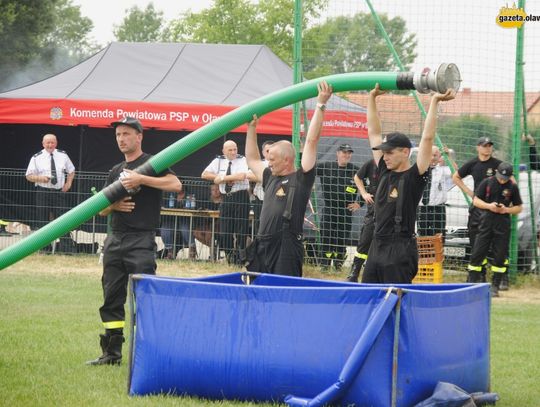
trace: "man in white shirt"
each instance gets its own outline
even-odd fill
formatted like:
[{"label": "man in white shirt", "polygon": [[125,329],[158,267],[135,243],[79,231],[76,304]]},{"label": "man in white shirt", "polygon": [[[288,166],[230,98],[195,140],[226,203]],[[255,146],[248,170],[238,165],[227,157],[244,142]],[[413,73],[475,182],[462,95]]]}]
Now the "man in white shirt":
[{"label": "man in white shirt", "polygon": [[[438,147],[432,146],[432,159],[430,165],[430,174],[418,210],[417,232],[419,236],[433,236],[440,233],[444,237],[446,233],[446,204],[448,191],[454,186],[451,171],[444,161]],[[456,164],[453,162],[454,168],[457,168]]]},{"label": "man in white shirt", "polygon": [[35,184],[36,192],[36,218],[35,229],[40,228],[66,211],[67,201],[67,193],[71,188],[75,173],[75,167],[65,151],[57,149],[57,137],[53,134],[45,134],[42,141],[43,150],[33,155],[29,163],[26,173],[26,179]]},{"label": "man in white shirt", "polygon": [[223,144],[222,155],[217,157],[206,167],[201,176],[204,179],[218,184],[223,197],[220,209],[219,225],[220,229],[220,249],[224,251],[229,264],[241,264],[240,252],[245,250],[249,227],[249,212],[250,208],[249,193],[249,180],[256,180],[248,168],[246,158],[238,153],[237,143],[229,139]]}]

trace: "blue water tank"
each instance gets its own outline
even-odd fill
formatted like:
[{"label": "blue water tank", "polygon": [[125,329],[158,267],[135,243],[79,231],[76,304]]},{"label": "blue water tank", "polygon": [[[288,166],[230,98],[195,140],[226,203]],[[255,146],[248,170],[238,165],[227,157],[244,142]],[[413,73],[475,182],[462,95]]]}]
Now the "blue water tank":
[{"label": "blue water tank", "polygon": [[133,279],[133,293],[136,306],[136,327],[130,354],[129,391],[130,395],[167,394],[198,396],[203,398],[285,402],[291,405],[323,405],[390,406],[409,407],[429,397],[439,381],[453,383],[469,392],[489,392],[489,345],[490,297],[488,284],[401,285],[397,286],[355,284],[261,274],[248,286],[242,272],[196,279],[187,279],[141,275]]}]

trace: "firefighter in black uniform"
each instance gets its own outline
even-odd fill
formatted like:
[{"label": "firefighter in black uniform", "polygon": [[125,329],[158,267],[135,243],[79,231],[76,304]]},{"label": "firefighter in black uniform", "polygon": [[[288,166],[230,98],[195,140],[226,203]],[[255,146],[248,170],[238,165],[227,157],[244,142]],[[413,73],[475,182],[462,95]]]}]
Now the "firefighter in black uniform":
[{"label": "firefighter in black uniform", "polygon": [[261,160],[257,144],[257,136],[256,132],[257,118],[249,123],[246,144],[246,155],[249,166],[258,180],[262,181],[265,194],[258,232],[249,252],[247,269],[251,271],[301,277],[304,253],[303,240],[303,225],[306,208],[315,179],[317,148],[321,133],[326,103],[332,95],[332,86],[323,81],[319,83],[316,109],[310,122],[302,153],[301,168],[295,169],[295,148],[289,141],[281,140],[271,146],[268,157],[269,166],[265,167]]},{"label": "firefighter in black uniform", "polygon": [[362,279],[362,283],[411,283],[417,272],[418,266],[418,253],[415,235],[416,211],[427,180],[426,173],[430,165],[437,121],[437,108],[439,102],[455,99],[455,91],[450,89],[444,94],[437,93],[432,96],[421,139],[416,163],[412,165],[408,162],[412,145],[408,137],[401,133],[392,133],[382,138],[381,124],[376,107],[376,97],[383,93],[378,85],[369,93],[367,118],[369,141],[373,151],[373,157],[379,168],[379,183],[375,198],[375,230]]},{"label": "firefighter in black uniform", "polygon": [[352,265],[350,274],[346,279],[350,282],[358,282],[360,271],[368,256],[369,249],[373,238],[375,217],[374,216],[374,199],[378,184],[378,167],[373,159],[366,162],[355,175],[354,180],[363,199],[367,206],[367,210],[364,218],[359,240],[357,246],[354,260]]},{"label": "firefighter in black uniform", "polygon": [[103,286],[104,302],[99,311],[106,333],[100,336],[100,343],[103,353],[100,357],[86,363],[90,365],[113,365],[120,364],[122,356],[123,330],[125,323],[125,312],[124,307],[127,295],[128,275],[137,273],[156,274],[156,250],[155,235],[159,226],[162,191],[180,192],[182,186],[179,180],[169,169],[155,177],[139,174],[133,170],[145,163],[152,156],[142,151],[143,127],[137,119],[126,117],[121,121],[110,124],[115,128],[116,140],[119,148],[125,157],[125,161],[113,167],[110,172],[105,187],[120,179],[125,189],[131,195],[115,202],[99,214],[103,216],[111,215],[111,231],[107,237],[104,247],[102,286]]},{"label": "firefighter in black uniform", "polygon": [[503,161],[497,168],[495,176],[482,181],[476,190],[473,204],[482,211],[479,232],[472,250],[469,267],[469,282],[482,282],[482,265],[491,247],[493,258],[491,268],[493,273],[492,282],[492,295],[497,297],[503,273],[507,272],[507,258],[508,254],[511,220],[510,215],[516,215],[522,211],[522,202],[518,187],[510,178],[513,172],[512,165]]},{"label": "firefighter in black uniform", "polygon": [[358,171],[358,167],[350,163],[353,151],[352,147],[348,144],[342,144],[338,148],[336,153],[337,157],[336,161],[330,161],[317,164],[316,169],[316,175],[320,177],[321,187],[324,200],[324,207],[321,226],[322,253],[321,258],[321,263],[324,269],[331,266],[332,260],[336,270],[340,270],[346,258],[346,249],[352,225],[352,213],[361,207],[357,200],[357,188],[354,182],[354,175]]},{"label": "firefighter in black uniform", "polygon": [[[457,170],[453,175],[453,181],[460,189],[470,197],[474,199],[474,191],[484,179],[495,175],[495,170],[502,161],[492,156],[493,152],[493,141],[487,137],[480,137],[477,142],[477,157],[468,161]],[[476,238],[478,234],[481,218],[481,212],[473,205],[470,206],[467,226],[471,251],[475,243]],[[473,176],[473,190],[467,187],[463,179],[469,175]],[[483,265],[483,269],[481,273],[482,281],[486,282],[486,271],[485,266],[488,260],[484,259]]]}]

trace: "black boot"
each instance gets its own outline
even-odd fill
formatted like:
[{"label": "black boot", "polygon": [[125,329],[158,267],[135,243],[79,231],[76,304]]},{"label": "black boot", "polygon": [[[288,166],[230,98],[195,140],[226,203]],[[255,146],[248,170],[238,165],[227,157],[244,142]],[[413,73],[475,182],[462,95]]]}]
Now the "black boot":
[{"label": "black boot", "polygon": [[502,291],[507,291],[509,288],[508,270],[507,269],[503,274],[502,272],[499,290]]},{"label": "black boot", "polygon": [[351,267],[351,271],[349,275],[346,280],[346,281],[350,282],[354,282],[357,283],[359,277],[360,271],[364,262],[364,259],[357,257],[355,257],[353,263]]},{"label": "black boot", "polygon": [[95,360],[87,361],[86,364],[89,365],[120,365],[122,358],[122,345],[125,340],[122,334],[110,335],[106,334],[104,335],[100,335],[100,345],[102,349],[103,354]]},{"label": "black boot", "polygon": [[492,297],[499,297],[499,292],[502,275],[502,273],[496,272],[494,273],[493,273],[491,289],[491,293]]}]

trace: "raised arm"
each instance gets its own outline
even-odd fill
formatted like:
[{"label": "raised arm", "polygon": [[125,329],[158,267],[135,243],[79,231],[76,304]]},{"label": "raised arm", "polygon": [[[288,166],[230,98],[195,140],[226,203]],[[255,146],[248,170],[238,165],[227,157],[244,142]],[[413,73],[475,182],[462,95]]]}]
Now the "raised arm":
[{"label": "raised arm", "polygon": [[304,147],[301,161],[301,165],[304,172],[307,172],[314,168],[316,162],[317,148],[320,137],[326,104],[333,93],[332,86],[323,81],[318,84],[317,106],[311,120],[307,134]]},{"label": "raised arm", "polygon": [[257,135],[256,128],[258,123],[258,119],[256,115],[253,115],[253,120],[248,124],[248,128],[246,142],[245,153],[247,161],[248,166],[255,177],[257,181],[261,181],[263,173],[265,166],[261,160],[261,159],[257,142]]},{"label": "raised arm", "polygon": [[421,175],[425,173],[429,167],[432,157],[432,148],[436,132],[438,111],[437,113],[437,108],[440,101],[447,101],[455,98],[456,92],[452,89],[448,89],[446,93],[442,94],[438,93],[433,94],[430,104],[428,114],[427,114],[422,135],[419,146],[417,160],[417,165],[419,172]]},{"label": "raised arm", "polygon": [[[368,99],[367,115],[368,135],[369,143],[372,148],[377,146],[382,143],[382,128],[381,123],[377,109],[376,102],[376,97],[380,95],[386,93],[380,89],[380,85],[378,83],[374,86],[376,87],[370,91]],[[372,150],[373,157],[377,166],[383,154],[381,150]]]}]

